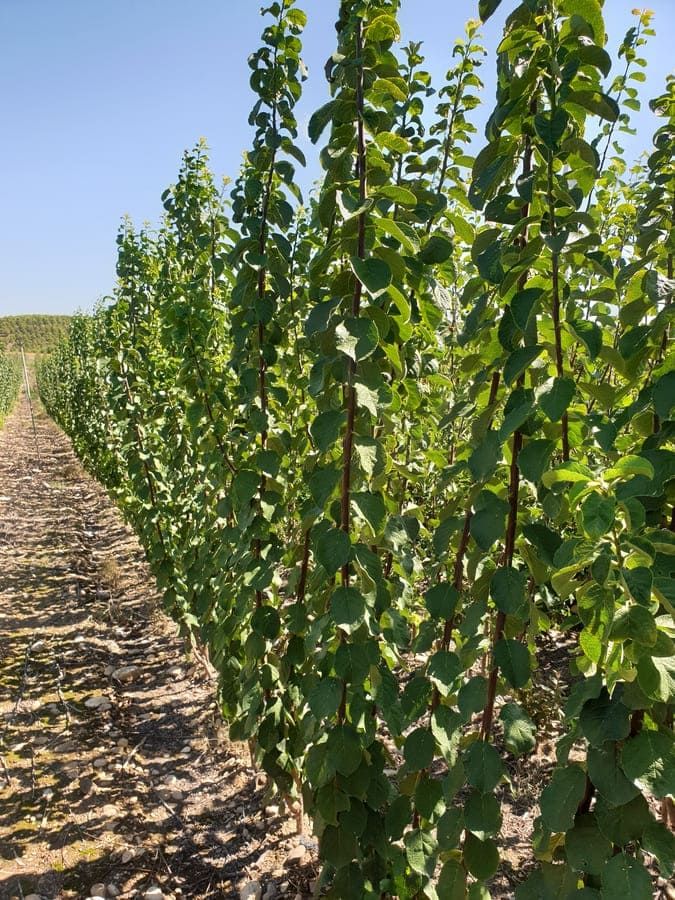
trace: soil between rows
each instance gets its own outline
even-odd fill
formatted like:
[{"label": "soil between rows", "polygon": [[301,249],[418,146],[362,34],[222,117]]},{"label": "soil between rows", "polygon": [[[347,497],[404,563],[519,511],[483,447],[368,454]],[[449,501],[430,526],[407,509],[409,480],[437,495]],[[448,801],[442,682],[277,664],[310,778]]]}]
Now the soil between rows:
[{"label": "soil between rows", "polygon": [[230,744],[218,716],[213,682],[203,664],[186,652],[186,645],[163,612],[139,544],[102,488],[82,469],[67,438],[40,409],[36,414],[40,461],[37,457],[28,406],[24,397],[0,432],[0,897],[87,898],[95,884],[109,886],[123,898],[137,898],[157,887],[165,898],[239,897],[241,886],[256,881],[269,896],[308,896],[310,880],[315,877],[315,846],[310,838],[303,856],[292,815],[265,796],[264,780],[249,765],[247,747]]}]

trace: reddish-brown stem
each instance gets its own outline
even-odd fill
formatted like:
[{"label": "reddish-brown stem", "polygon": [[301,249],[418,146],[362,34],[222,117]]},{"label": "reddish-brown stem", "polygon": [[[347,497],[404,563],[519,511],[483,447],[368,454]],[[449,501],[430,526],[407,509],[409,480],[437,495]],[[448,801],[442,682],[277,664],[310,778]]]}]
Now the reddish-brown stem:
[{"label": "reddish-brown stem", "polygon": [[[357,404],[355,378],[357,369],[355,360],[349,360],[346,399],[347,422],[343,440],[343,456],[341,498],[341,529],[349,535],[351,520],[350,508],[351,496],[351,468]],[[363,67],[360,65],[357,75],[356,93],[357,115],[357,166],[359,182],[359,198],[361,204],[365,203],[367,196],[366,144],[364,122],[364,80]],[[365,259],[365,241],[366,221],[365,212],[358,216],[357,256],[361,259]],[[357,276],[351,306],[351,315],[355,318],[359,317],[363,285]],[[359,60],[362,55],[362,24],[359,18],[356,27],[356,55]],[[349,585],[350,570],[349,561],[342,567],[341,576],[343,585]]]}]

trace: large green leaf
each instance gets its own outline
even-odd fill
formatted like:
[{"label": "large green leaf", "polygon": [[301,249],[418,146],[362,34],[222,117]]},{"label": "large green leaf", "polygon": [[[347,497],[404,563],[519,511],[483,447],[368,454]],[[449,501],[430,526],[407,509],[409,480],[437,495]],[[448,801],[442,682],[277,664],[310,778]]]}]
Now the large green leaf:
[{"label": "large green leaf", "polygon": [[602,873],[602,883],[601,896],[602,900],[651,900],[653,895],[651,879],[648,872],[638,860],[622,853],[613,857],[606,865]]},{"label": "large green leaf", "polygon": [[490,594],[498,609],[507,614],[516,615],[522,612],[523,606],[526,602],[526,584],[527,576],[525,572],[521,572],[512,567],[500,567],[495,571],[490,583]]},{"label": "large green leaf", "polygon": [[429,730],[424,728],[418,728],[409,734],[405,741],[403,751],[406,763],[410,769],[415,771],[428,768],[433,760],[435,749],[435,742],[433,736]]},{"label": "large green leaf", "polygon": [[504,731],[504,741],[507,749],[516,756],[524,755],[532,751],[536,745],[536,725],[519,704],[512,702],[504,704],[500,712],[500,718]]},{"label": "large green leaf", "polygon": [[541,813],[544,824],[551,832],[565,832],[574,826],[574,819],[579,805],[584,796],[586,788],[586,777],[582,768],[577,765],[569,765],[563,768],[556,769],[550,781],[542,791],[540,802]]},{"label": "large green leaf", "polygon": [[464,848],[464,862],[469,872],[479,880],[486,880],[492,877],[498,869],[500,859],[499,851],[495,842],[491,839],[481,840],[468,830],[465,837]]},{"label": "large green leaf", "polygon": [[375,534],[380,533],[384,527],[386,519],[386,510],[382,494],[378,492],[361,491],[352,493],[351,498],[352,503],[357,511],[365,520]]},{"label": "large green leaf", "polygon": [[608,839],[618,846],[624,846],[632,842],[640,840],[645,830],[652,820],[647,802],[642,795],[638,794],[634,799],[620,806],[612,806],[602,798],[598,800],[594,809],[599,828]]},{"label": "large green leaf", "polygon": [[490,477],[494,472],[502,457],[502,448],[498,433],[490,429],[484,436],[480,443],[473,451],[468,460],[468,465],[472,476],[475,481],[483,481]]},{"label": "large green leaf", "polygon": [[593,491],[585,498],[580,511],[580,523],[586,535],[593,540],[603,537],[611,528],[614,523],[616,514],[616,503],[613,497],[600,495],[597,491]]},{"label": "large green leaf", "polygon": [[368,293],[375,299],[386,291],[392,281],[392,273],[388,264],[382,260],[375,257],[370,257],[366,259],[361,259],[353,255],[350,260],[352,269],[354,273]]},{"label": "large green leaf", "polygon": [[492,16],[499,6],[502,0],[479,0],[479,15],[483,24]]},{"label": "large green leaf", "polygon": [[656,797],[664,797],[670,794],[675,795],[675,740],[671,732],[642,729],[640,733],[626,741],[621,752],[621,765],[628,778]]},{"label": "large green leaf", "polygon": [[600,832],[594,815],[588,814],[578,816],[572,829],[567,832],[565,838],[565,851],[569,865],[577,871],[594,875],[600,875],[608,858],[612,852],[612,843]]},{"label": "large green leaf", "polygon": [[320,840],[320,850],[322,858],[331,865],[338,869],[347,866],[352,860],[361,857],[356,837],[346,829],[329,825],[325,829]]},{"label": "large green leaf", "polygon": [[461,863],[455,860],[448,860],[443,866],[437,883],[438,896],[444,898],[444,900],[465,900],[466,896],[467,882],[467,878],[466,873]]},{"label": "large green leaf", "polygon": [[336,528],[330,528],[319,536],[316,546],[316,555],[318,560],[329,575],[332,575],[348,562],[351,546],[348,535],[343,531]]},{"label": "large green leaf", "polygon": [[482,840],[497,835],[501,827],[502,819],[500,805],[493,793],[483,793],[477,790],[472,790],[465,801],[464,810],[465,827]]},{"label": "large green leaf", "polygon": [[567,410],[575,394],[576,389],[574,381],[568,378],[555,378],[548,381],[536,391],[536,398],[539,406],[551,421],[555,422],[559,421]]},{"label": "large green leaf", "polygon": [[617,689],[610,699],[607,689],[603,688],[599,697],[587,700],[580,713],[579,721],[582,732],[592,746],[601,747],[608,741],[617,741],[626,738],[630,731],[630,713],[627,707],[621,702]]},{"label": "large green leaf", "polygon": [[446,582],[442,582],[433,586],[427,590],[424,596],[426,608],[432,617],[443,620],[449,620],[453,615],[459,599],[459,594],[453,585]]},{"label": "large green leaf", "polygon": [[494,657],[495,663],[501,671],[504,677],[512,687],[518,689],[524,687],[530,679],[530,654],[526,645],[519,641],[511,639],[501,639],[495,644]]},{"label": "large green leaf", "polygon": [[307,699],[310,708],[314,716],[318,718],[328,717],[333,715],[337,712],[342,698],[343,688],[343,684],[339,679],[331,677],[323,677],[310,692]]},{"label": "large green leaf", "polygon": [[356,629],[364,620],[366,609],[365,599],[356,588],[341,586],[334,591],[330,601],[330,615],[334,622],[348,633]]},{"label": "large green leaf", "polygon": [[374,323],[371,319],[363,318],[347,318],[336,327],[336,348],[354,361],[360,361],[370,356],[378,345],[379,335]]},{"label": "large green leaf", "polygon": [[483,741],[474,741],[466,751],[465,762],[468,783],[480,791],[486,793],[492,791],[500,780],[503,773],[503,767],[501,759],[496,749],[491,745]]}]

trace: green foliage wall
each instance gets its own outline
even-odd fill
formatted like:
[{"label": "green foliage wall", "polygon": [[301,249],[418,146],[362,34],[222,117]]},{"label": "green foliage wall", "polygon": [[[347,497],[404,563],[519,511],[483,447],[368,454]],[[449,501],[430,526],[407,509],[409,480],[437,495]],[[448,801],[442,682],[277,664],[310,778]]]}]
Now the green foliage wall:
[{"label": "green foliage wall", "polygon": [[71,320],[71,316],[49,315],[20,315],[0,317],[0,347],[9,350],[18,350],[23,346],[26,353],[47,353],[54,349],[61,339],[66,335]]},{"label": "green foliage wall", "polygon": [[[125,225],[119,236],[118,285],[113,305],[74,321],[69,338],[39,372],[42,397],[92,471],[107,485],[140,535],[171,613],[209,649],[221,676],[220,699],[234,738],[248,740],[273,789],[302,803],[319,838],[323,886],[331,897],[484,898],[500,863],[501,797],[509,761],[532,752],[538,735],[521,702],[536,675],[543,642],[571,639],[570,683],[553,770],[541,790],[532,851],[537,865],[518,887],[516,897],[650,898],[650,861],[666,878],[672,873],[674,840],[667,826],[673,773],[675,501],[673,305],[674,81],[653,106],[664,118],[647,163],[628,168],[619,145],[642,78],[650,15],[640,13],[619,50],[621,73],[613,79],[599,0],[529,0],[509,7],[498,59],[498,93],[479,153],[468,155],[484,57],[475,22],[455,47],[446,82],[435,91],[416,43],[399,51],[398,0],[345,0],[337,5],[337,48],[326,68],[331,97],[308,123],[325,175],[316,196],[303,203],[294,169],[303,163],[294,111],[302,89],[301,35],[307,16],[291,1],[267,7],[262,46],[250,59],[254,140],[229,200],[223,199],[209,171],[203,145],[185,154],[177,183],[163,194],[166,215],[156,233]],[[483,0],[480,15],[490,17],[500,0]]]},{"label": "green foliage wall", "polygon": [[21,382],[20,370],[18,360],[14,357],[0,351],[0,425],[2,424],[6,416],[11,410],[15,402],[18,395]]}]

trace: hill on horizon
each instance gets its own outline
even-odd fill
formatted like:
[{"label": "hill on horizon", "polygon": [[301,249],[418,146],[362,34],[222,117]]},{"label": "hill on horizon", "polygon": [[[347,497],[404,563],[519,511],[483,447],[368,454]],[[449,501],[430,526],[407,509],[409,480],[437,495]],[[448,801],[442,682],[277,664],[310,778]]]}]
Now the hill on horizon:
[{"label": "hill on horizon", "polygon": [[72,317],[67,315],[34,314],[32,315],[0,316],[0,349],[11,350],[19,350],[22,344],[26,353],[47,353],[52,351],[57,345],[66,332]]}]

